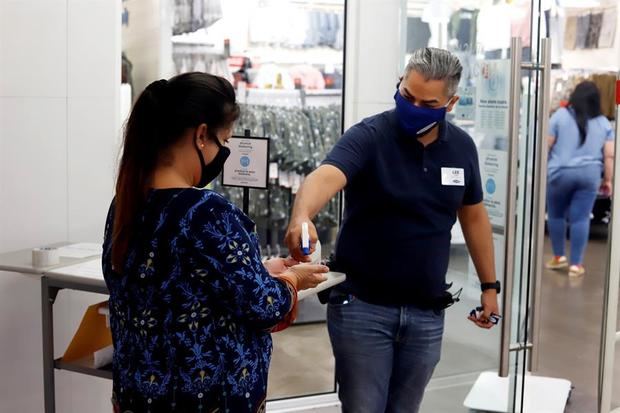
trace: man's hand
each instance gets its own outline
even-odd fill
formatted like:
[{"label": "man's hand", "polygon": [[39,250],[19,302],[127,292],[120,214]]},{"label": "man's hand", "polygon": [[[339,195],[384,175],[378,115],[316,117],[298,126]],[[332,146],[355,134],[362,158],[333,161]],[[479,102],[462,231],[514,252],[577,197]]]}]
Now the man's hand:
[{"label": "man's hand", "polygon": [[292,258],[275,258],[266,261],[263,263],[269,274],[273,276],[282,274],[290,268],[300,263]]},{"label": "man's hand", "polygon": [[293,258],[301,262],[310,262],[311,258],[303,254],[301,247],[301,241],[302,225],[304,222],[308,223],[310,239],[310,253],[313,253],[318,239],[316,228],[312,222],[311,218],[316,216],[323,207],[341,190],[346,186],[347,179],[344,173],[336,167],[329,165],[322,165],[309,175],[305,179],[296,195],[291,219],[285,239],[285,242]]},{"label": "man's hand", "polygon": [[310,239],[310,254],[311,254],[315,251],[315,247],[318,239],[318,235],[315,226],[309,218],[305,217],[292,219],[285,238],[285,242],[293,259],[302,262],[310,262],[311,260],[310,255],[305,255],[303,253],[301,245],[302,237],[302,225],[305,221],[308,224]]},{"label": "man's hand", "polygon": [[497,294],[496,290],[490,289],[492,290],[486,290],[482,293],[481,298],[481,304],[483,311],[479,318],[475,318],[477,317],[471,315],[467,318],[481,328],[488,329],[492,328],[495,324],[491,320],[491,315],[499,316],[499,312]]}]

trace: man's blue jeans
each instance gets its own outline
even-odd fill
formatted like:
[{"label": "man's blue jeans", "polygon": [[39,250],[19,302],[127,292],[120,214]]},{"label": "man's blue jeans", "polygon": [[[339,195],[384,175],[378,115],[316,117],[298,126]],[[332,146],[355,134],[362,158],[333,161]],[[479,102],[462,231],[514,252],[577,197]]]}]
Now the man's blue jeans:
[{"label": "man's blue jeans", "polygon": [[440,358],[444,321],[443,311],[423,310],[413,307],[389,307],[370,304],[353,297],[341,304],[328,304],[328,327],[336,362],[336,373],[343,413],[418,413],[425,389]]},{"label": "man's blue jeans", "polygon": [[582,265],[589,236],[590,224],[590,217],[601,181],[602,170],[600,165],[589,165],[583,167],[563,169],[549,178],[547,199],[548,219],[548,227],[553,250],[555,256],[565,256],[567,220],[570,224],[571,255],[570,265]]}]

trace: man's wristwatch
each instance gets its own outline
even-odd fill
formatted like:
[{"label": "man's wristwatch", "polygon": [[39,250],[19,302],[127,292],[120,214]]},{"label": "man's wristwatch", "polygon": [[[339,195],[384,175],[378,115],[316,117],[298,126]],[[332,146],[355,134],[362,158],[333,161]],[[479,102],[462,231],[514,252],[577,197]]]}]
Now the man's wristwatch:
[{"label": "man's wristwatch", "polygon": [[495,289],[499,295],[501,291],[501,283],[498,281],[497,281],[493,283],[483,283],[481,284],[481,288],[482,292],[483,292],[490,289]]}]

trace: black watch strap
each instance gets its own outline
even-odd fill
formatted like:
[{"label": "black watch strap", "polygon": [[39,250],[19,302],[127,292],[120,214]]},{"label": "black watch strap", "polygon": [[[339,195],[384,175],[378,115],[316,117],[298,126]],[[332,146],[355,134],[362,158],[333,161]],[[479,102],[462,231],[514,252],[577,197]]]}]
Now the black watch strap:
[{"label": "black watch strap", "polygon": [[498,281],[497,281],[493,283],[482,283],[481,285],[481,289],[484,293],[485,290],[494,289],[496,290],[498,294],[501,292],[501,283]]}]

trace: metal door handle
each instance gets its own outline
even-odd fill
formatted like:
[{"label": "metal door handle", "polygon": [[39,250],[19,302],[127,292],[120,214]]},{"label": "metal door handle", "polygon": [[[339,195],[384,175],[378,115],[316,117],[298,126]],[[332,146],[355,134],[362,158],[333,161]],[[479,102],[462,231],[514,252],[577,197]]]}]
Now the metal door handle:
[{"label": "metal door handle", "polygon": [[[530,370],[535,370],[538,365],[538,349],[540,325],[540,300],[543,257],[546,190],[547,148],[546,143],[550,102],[551,39],[542,39],[541,51],[542,55],[542,65],[536,65],[529,63],[521,64],[521,39],[513,39],[511,51],[512,68],[511,79],[511,99],[509,160],[509,189],[517,188],[517,171],[520,118],[521,69],[540,71],[538,112],[537,116],[539,121],[536,136],[536,148],[540,148],[535,159],[533,198],[534,202],[533,218],[535,231],[532,248],[533,256],[531,262],[533,266],[529,269],[534,276],[532,323],[532,344],[525,347],[531,350]],[[515,264],[516,191],[508,191],[505,253],[504,296],[503,307],[504,321],[502,326],[499,376],[508,378],[511,346],[512,305]]]},{"label": "metal door handle", "polygon": [[518,147],[520,123],[521,79],[521,38],[512,38],[511,45],[510,105],[509,124],[508,169],[506,211],[504,254],[505,258],[504,267],[503,289],[504,293],[502,307],[503,321],[501,325],[500,354],[500,361],[499,376],[508,378],[509,368],[511,337],[512,304],[515,264],[516,209],[517,205],[516,191],[510,190],[517,187],[518,167]]},{"label": "metal door handle", "polygon": [[538,129],[535,146],[538,150],[536,152],[534,176],[534,209],[533,213],[535,233],[533,235],[533,254],[531,273],[534,277],[532,284],[531,341],[533,345],[531,350],[529,362],[529,370],[533,372],[538,369],[541,318],[542,274],[544,263],[544,246],[547,181],[547,169],[548,147],[547,142],[551,93],[551,39],[543,38],[541,46],[541,64],[538,113]]}]

